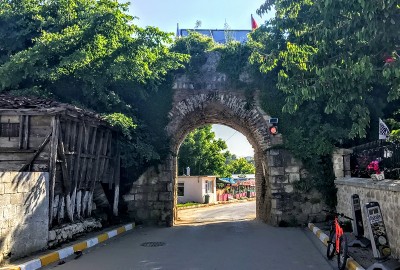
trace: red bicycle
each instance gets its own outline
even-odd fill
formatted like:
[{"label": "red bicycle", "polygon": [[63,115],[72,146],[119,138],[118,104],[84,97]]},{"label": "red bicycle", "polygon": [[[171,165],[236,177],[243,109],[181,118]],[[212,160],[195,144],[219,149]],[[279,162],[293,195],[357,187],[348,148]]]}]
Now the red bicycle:
[{"label": "red bicycle", "polygon": [[345,270],[348,257],[348,245],[347,238],[343,231],[343,222],[340,218],[345,218],[349,220],[354,220],[351,218],[346,216],[342,213],[338,213],[330,211],[324,210],[324,211],[333,215],[334,219],[331,224],[329,237],[327,249],[327,255],[328,259],[332,259],[336,253],[337,254],[338,270]]}]

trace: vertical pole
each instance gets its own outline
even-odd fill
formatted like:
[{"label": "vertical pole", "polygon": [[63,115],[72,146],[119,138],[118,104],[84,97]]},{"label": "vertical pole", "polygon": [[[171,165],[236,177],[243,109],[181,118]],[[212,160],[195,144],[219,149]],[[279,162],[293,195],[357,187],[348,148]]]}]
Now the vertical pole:
[{"label": "vertical pole", "polygon": [[52,134],[50,148],[50,157],[49,168],[50,176],[49,205],[50,209],[49,214],[50,212],[49,221],[50,228],[54,217],[53,216],[54,194],[56,177],[57,149],[58,145],[59,123],[59,116],[53,116],[51,126],[52,124]]}]

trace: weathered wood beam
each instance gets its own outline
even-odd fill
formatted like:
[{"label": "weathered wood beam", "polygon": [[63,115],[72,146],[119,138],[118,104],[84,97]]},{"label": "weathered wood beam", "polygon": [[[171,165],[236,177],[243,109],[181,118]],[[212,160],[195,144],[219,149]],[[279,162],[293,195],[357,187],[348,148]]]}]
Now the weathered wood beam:
[{"label": "weathered wood beam", "polygon": [[65,196],[66,202],[65,200],[65,205],[68,217],[73,223],[73,214],[71,202],[71,181],[68,168],[68,164],[67,159],[65,155],[64,142],[63,144],[62,137],[63,139],[61,126],[60,124],[59,129],[60,134],[59,137],[58,153],[61,160],[62,181],[64,194],[63,199]]},{"label": "weathered wood beam", "polygon": [[119,197],[120,177],[120,152],[119,145],[117,142],[116,149],[117,147],[116,155],[116,159],[114,171],[114,180],[115,184],[114,188],[114,193],[113,212],[114,216],[118,216],[118,211]]},{"label": "weathered wood beam", "polygon": [[42,151],[50,140],[52,133],[50,133],[41,144],[32,157],[29,158],[26,163],[19,171],[21,172],[25,171],[30,168],[30,167],[32,163]]},{"label": "weathered wood beam", "polygon": [[[74,169],[76,168],[77,158],[75,155],[70,155],[70,164],[69,168],[70,172],[69,174],[71,177],[72,190],[71,199],[71,209],[72,215],[73,217],[75,212],[76,194],[76,184],[73,174],[74,176]],[[73,153],[74,152],[76,148],[76,144],[77,140],[76,141],[77,133],[76,135],[77,130],[78,122],[74,121],[71,121],[72,127],[71,134],[70,149]]]},{"label": "weathered wood beam", "polygon": [[19,117],[19,140],[18,147],[19,149],[23,149],[23,136],[24,120],[25,116],[21,115]]},{"label": "weathered wood beam", "polygon": [[30,123],[30,117],[28,114],[26,117],[25,115],[24,128],[24,132],[23,147],[24,149],[28,149],[29,147],[29,139]]},{"label": "weathered wood beam", "polygon": [[94,169],[93,168],[94,173],[92,181],[90,184],[90,190],[88,206],[88,213],[89,217],[91,215],[93,200],[93,193],[97,182],[99,182],[99,175],[100,167],[99,169],[100,161],[100,157],[103,150],[102,149],[103,147],[104,131],[100,131],[99,134],[100,139],[99,140],[97,151]]},{"label": "weathered wood beam", "polygon": [[[79,189],[84,188],[86,174],[87,172],[87,158],[84,158],[82,165],[79,182]],[[84,124],[85,133],[84,138],[84,147],[83,149],[85,154],[88,153],[88,148],[90,132],[90,128],[88,127]]]},{"label": "weathered wood beam", "polygon": [[99,178],[102,183],[104,178],[104,173],[106,173],[105,168],[106,159],[101,157],[106,156],[107,152],[108,141],[110,136],[111,131],[107,131],[106,134],[104,141],[103,140],[102,155],[100,157],[102,158],[100,167]]},{"label": "weathered wood beam", "polygon": [[[88,171],[91,173],[87,173],[86,176],[85,183],[85,187],[86,189],[90,189],[90,184],[93,179],[93,167],[95,160],[93,159],[89,159],[87,160],[88,164]],[[89,150],[89,154],[95,156],[96,156],[95,151],[96,150],[95,147],[97,140],[97,128],[93,128],[93,130],[90,148]]]},{"label": "weathered wood beam", "polygon": [[[56,177],[56,169],[57,155],[58,139],[59,125],[60,119],[59,121],[59,116],[54,116],[52,119],[52,135],[50,145],[50,152],[51,150],[50,157],[49,167],[50,177],[49,193],[50,203],[50,209],[52,209],[54,202],[54,193]],[[52,213],[54,212],[50,211],[50,223],[48,224],[52,224],[53,217]]]}]

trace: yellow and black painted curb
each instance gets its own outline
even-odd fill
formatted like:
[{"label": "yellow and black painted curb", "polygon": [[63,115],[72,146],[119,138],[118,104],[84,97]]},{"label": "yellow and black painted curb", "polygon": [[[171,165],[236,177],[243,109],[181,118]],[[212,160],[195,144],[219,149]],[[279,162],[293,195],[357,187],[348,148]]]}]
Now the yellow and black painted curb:
[{"label": "yellow and black painted curb", "polygon": [[[320,240],[322,242],[327,246],[328,244],[329,237],[321,230],[312,223],[308,223],[308,227]],[[346,268],[346,269],[351,270],[366,270],[356,262],[353,258],[349,257],[347,261]]]},{"label": "yellow and black painted curb", "polygon": [[35,270],[53,263],[72,255],[78,251],[82,251],[86,249],[94,246],[111,238],[133,229],[136,225],[134,223],[130,223],[107,232],[90,239],[56,251],[50,253],[39,257],[39,258],[29,261],[19,265],[9,267],[6,269],[13,270]]}]

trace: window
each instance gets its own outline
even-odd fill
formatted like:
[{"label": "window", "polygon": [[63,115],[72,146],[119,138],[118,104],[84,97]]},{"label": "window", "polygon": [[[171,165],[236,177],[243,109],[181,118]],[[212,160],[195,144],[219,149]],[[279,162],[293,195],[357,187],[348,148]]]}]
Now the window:
[{"label": "window", "polygon": [[205,184],[205,189],[206,193],[213,193],[213,182],[211,181],[206,181]]},{"label": "window", "polygon": [[7,138],[15,137],[19,137],[19,130],[20,124],[18,123],[12,123],[8,122],[6,123],[0,123],[0,137],[9,137]]},{"label": "window", "polygon": [[184,196],[184,183],[178,183],[178,191],[177,189],[178,196]]}]

